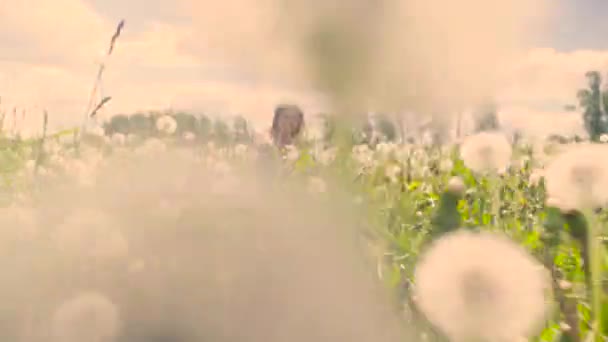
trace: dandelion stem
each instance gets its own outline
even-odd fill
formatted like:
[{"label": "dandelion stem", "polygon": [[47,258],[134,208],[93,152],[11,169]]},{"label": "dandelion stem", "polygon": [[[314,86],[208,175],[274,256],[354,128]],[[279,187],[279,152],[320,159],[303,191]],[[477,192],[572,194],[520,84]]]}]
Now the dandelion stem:
[{"label": "dandelion stem", "polygon": [[601,250],[598,237],[599,229],[599,223],[595,214],[592,210],[586,210],[585,215],[589,222],[588,228],[587,249],[589,254],[589,258],[591,279],[591,302],[594,322],[593,323],[593,327],[595,339],[599,341],[602,340],[602,334],[603,330],[602,323],[602,309],[601,307],[603,292],[601,281],[601,274],[602,270],[601,263],[602,259]]},{"label": "dandelion stem", "polygon": [[500,177],[496,174],[493,173],[489,179],[490,183],[491,199],[491,205],[492,225],[498,228],[499,223],[500,207]]}]

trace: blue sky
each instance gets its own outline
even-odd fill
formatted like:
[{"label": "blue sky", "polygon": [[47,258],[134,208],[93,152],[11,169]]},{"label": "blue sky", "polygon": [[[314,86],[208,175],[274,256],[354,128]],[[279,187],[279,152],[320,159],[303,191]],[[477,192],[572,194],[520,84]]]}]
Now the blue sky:
[{"label": "blue sky", "polygon": [[555,48],[561,51],[571,51],[579,49],[592,49],[597,50],[608,49],[608,8],[608,1],[604,0],[555,0],[557,11],[557,18],[550,25],[550,33],[547,38],[540,42],[542,45]]}]

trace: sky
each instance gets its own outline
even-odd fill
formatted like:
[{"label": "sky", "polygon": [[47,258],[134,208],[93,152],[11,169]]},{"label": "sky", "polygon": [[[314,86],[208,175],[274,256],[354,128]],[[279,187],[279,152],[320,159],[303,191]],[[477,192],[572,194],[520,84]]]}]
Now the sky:
[{"label": "sky", "polygon": [[[273,15],[273,0],[225,0],[221,3],[204,0],[22,0],[0,3],[0,41],[4,42],[0,54],[0,110],[26,114],[17,125],[24,130],[35,130],[40,125],[43,110],[49,111],[52,127],[64,127],[82,122],[99,63],[103,61],[106,65],[99,96],[113,96],[100,115],[106,117],[118,113],[169,108],[202,112],[214,115],[242,114],[261,125],[269,125],[274,106],[279,102],[297,102],[307,114],[322,110],[324,103],[314,91],[314,81],[292,82],[298,74],[291,59],[286,57],[287,45],[269,44],[265,36],[272,28],[267,19]],[[549,19],[539,17],[543,30],[517,58],[509,59],[510,66],[495,94],[500,104],[500,118],[511,126],[539,133],[549,130],[568,132],[580,130],[579,114],[564,112],[563,105],[576,103],[576,90],[585,85],[584,73],[591,68],[608,74],[608,23],[601,15],[608,12],[608,2],[604,0],[552,0]],[[110,58],[103,56],[116,25],[123,18],[127,22]],[[457,84],[446,82],[445,90]]]}]

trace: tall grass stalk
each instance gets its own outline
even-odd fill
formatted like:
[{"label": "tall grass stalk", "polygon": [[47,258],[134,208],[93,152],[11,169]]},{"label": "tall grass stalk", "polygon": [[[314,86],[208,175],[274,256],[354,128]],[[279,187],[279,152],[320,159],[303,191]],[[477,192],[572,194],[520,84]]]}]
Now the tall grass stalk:
[{"label": "tall grass stalk", "polygon": [[89,118],[93,115],[108,101],[109,97],[103,98],[99,105],[94,105],[94,103],[98,90],[101,86],[104,70],[105,72],[105,60],[109,59],[114,49],[115,44],[121,33],[124,27],[125,21],[121,20],[117,26],[115,32],[112,37],[109,44],[108,49],[105,56],[104,55],[105,59],[100,62],[98,70],[87,102],[87,106],[84,115],[83,121],[79,135],[80,136],[85,133],[87,123]]}]

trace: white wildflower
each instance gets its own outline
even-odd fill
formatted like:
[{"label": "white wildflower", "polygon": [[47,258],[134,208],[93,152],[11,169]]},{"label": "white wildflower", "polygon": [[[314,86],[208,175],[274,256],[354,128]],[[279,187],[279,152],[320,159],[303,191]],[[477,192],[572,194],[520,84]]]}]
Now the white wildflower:
[{"label": "white wildflower", "polygon": [[603,143],[608,143],[608,134],[601,134],[599,138],[600,142]]},{"label": "white wildflower", "polygon": [[102,294],[94,292],[84,292],[64,303],[56,309],[52,318],[52,330],[53,342],[80,342],[84,341],[97,342],[110,341],[114,340],[120,331],[121,326],[119,310],[115,304]]},{"label": "white wildflower", "polygon": [[159,117],[156,122],[156,127],[158,131],[168,135],[170,135],[174,134],[177,128],[177,124],[174,118],[168,115],[164,115],[160,117]]},{"label": "white wildflower", "polygon": [[460,154],[466,166],[472,170],[478,172],[504,172],[509,165],[512,153],[512,149],[510,144],[506,137],[502,134],[494,132],[483,132],[468,137],[464,140],[460,148]]},{"label": "white wildflower", "polygon": [[594,145],[582,144],[570,149],[557,157],[549,164],[545,171],[545,178],[548,196],[558,200],[564,208],[580,209],[600,207],[608,204],[608,145]]},{"label": "white wildflower", "polygon": [[426,316],[452,340],[459,341],[474,340],[497,341],[506,341],[521,336],[529,336],[535,333],[548,313],[545,298],[546,291],[550,289],[549,280],[542,266],[521,247],[504,236],[489,232],[475,233],[464,231],[458,231],[447,235],[434,242],[418,262],[415,271],[417,306]]}]

